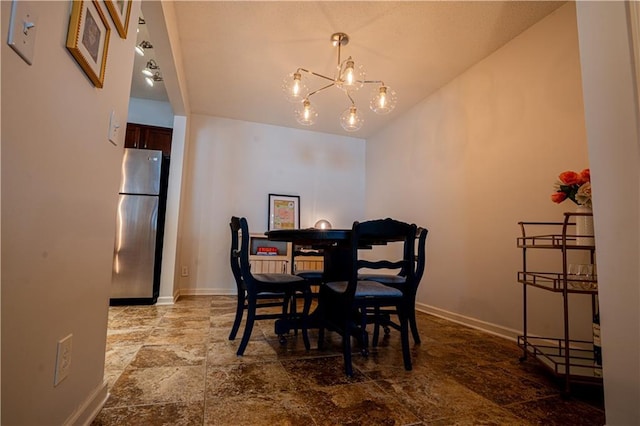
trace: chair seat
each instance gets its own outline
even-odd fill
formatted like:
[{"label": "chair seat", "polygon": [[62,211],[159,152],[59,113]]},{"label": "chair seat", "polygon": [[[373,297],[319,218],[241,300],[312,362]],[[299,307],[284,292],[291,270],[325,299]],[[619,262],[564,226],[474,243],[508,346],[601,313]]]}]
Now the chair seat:
[{"label": "chair seat", "polygon": [[323,271],[313,270],[302,270],[295,273],[298,276],[308,280],[322,280],[324,275]]},{"label": "chair seat", "polygon": [[304,278],[295,275],[275,273],[263,273],[259,274],[253,274],[254,278],[259,281],[269,283],[291,283],[304,282]]},{"label": "chair seat", "polygon": [[382,274],[360,274],[358,277],[359,280],[364,280],[375,281],[384,284],[390,285],[405,284],[406,282],[406,277],[400,275]]},{"label": "chair seat", "polygon": [[[375,281],[358,281],[355,296],[356,298],[373,297],[396,297],[401,298],[403,294],[400,290],[385,285]],[[339,282],[332,282],[325,284],[328,288],[337,293],[345,293],[348,283],[347,281],[341,281]]]}]

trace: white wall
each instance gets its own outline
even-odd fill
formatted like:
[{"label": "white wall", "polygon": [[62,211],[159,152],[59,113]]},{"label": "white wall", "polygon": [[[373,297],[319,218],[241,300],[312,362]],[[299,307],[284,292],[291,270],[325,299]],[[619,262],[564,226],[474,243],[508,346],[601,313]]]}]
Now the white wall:
[{"label": "white wall", "polygon": [[[33,65],[29,66],[6,45],[6,31],[2,33],[2,308],[2,425],[37,425],[87,422],[106,397],[107,388],[103,380],[108,306],[111,278],[117,197],[124,132],[115,146],[107,140],[110,111],[114,108],[122,124],[126,119],[135,41],[135,28],[125,41],[112,30],[109,47],[104,88],[96,89],[64,46],[72,2],[29,2],[29,8],[39,17]],[[53,384],[57,342],[71,333],[73,337],[70,373],[56,388]],[[1,2],[2,28],[7,29],[11,2]],[[130,22],[137,22],[140,2],[134,2]]]},{"label": "white wall", "polygon": [[[640,251],[640,181],[638,100],[634,96],[638,82],[634,82],[629,32],[625,2],[579,2],[577,10],[581,59],[584,79],[585,111],[590,152],[592,159],[595,222],[599,253],[598,267],[600,287],[601,327],[603,351],[603,368],[607,425],[640,425],[640,263],[638,258]],[[640,17],[635,14],[636,25],[640,24]],[[640,53],[639,46],[634,46],[636,55]]]},{"label": "white wall", "polygon": [[[516,239],[520,234],[519,221],[562,221],[562,212],[576,210],[571,201],[556,205],[549,201],[557,175],[566,169],[581,170],[588,165],[574,4],[568,4],[541,21],[435,93],[367,142],[366,214],[370,216],[395,215],[429,228],[427,269],[419,291],[418,302],[439,314],[476,323],[496,332],[513,337],[522,327],[522,290],[516,279],[516,272],[521,269],[522,254],[516,247]],[[561,298],[548,292],[530,291],[532,302],[530,332],[542,335],[554,335],[561,331]],[[573,337],[590,337],[589,297],[572,302],[573,310],[585,324]]]},{"label": "white wall", "polygon": [[127,122],[150,125],[169,128],[173,128],[174,120],[174,114],[171,105],[167,102],[163,102],[151,100],[135,98],[130,98],[129,101],[128,117]]},{"label": "white wall", "polygon": [[183,200],[181,208],[182,216],[180,258],[190,271],[190,276],[182,279],[179,287],[182,294],[236,293],[235,286],[228,263],[228,253],[230,241],[229,220],[233,214],[247,217],[251,232],[261,233],[267,230],[268,193],[300,195],[301,227],[311,227],[320,218],[328,219],[336,228],[351,227],[352,221],[364,217],[364,181],[365,141],[360,139],[220,118],[191,115]]},{"label": "white wall", "polygon": [[165,220],[162,262],[158,305],[173,304],[177,291],[176,285],[180,276],[180,269],[175,266],[179,260],[178,256],[180,243],[180,201],[182,196],[184,183],[183,182],[185,151],[186,146],[185,142],[188,138],[188,118],[183,116],[174,116],[171,155],[167,193],[167,203]]}]

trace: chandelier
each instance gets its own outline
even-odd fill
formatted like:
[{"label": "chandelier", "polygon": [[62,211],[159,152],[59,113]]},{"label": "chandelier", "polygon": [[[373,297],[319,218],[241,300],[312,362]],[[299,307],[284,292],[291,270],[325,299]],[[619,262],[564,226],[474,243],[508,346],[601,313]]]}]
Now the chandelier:
[{"label": "chandelier", "polygon": [[[298,104],[295,114],[297,122],[303,125],[313,125],[318,115],[310,99],[314,95],[331,87],[336,87],[344,92],[350,103],[340,116],[340,124],[347,131],[351,132],[359,130],[364,122],[362,115],[355,103],[352,94],[367,84],[376,84],[370,103],[370,109],[378,114],[387,114],[394,109],[397,101],[396,93],[380,80],[366,80],[363,67],[355,62],[351,56],[341,62],[341,47],[348,45],[349,39],[347,34],[339,32],[332,34],[331,39],[333,46],[337,47],[337,65],[334,75],[331,77],[299,67],[294,73],[288,75],[285,79],[282,87],[288,100]],[[307,82],[312,76],[319,80],[324,80],[327,84],[310,91],[307,87]]]}]

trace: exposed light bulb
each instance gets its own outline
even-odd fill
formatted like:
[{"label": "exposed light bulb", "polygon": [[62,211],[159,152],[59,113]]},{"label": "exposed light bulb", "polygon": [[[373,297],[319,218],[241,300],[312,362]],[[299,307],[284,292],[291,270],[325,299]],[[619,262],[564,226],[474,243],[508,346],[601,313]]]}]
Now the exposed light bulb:
[{"label": "exposed light bulb", "polygon": [[153,76],[153,72],[148,68],[146,68],[141,71],[144,75],[148,77],[152,77]]},{"label": "exposed light bulb", "polygon": [[137,45],[136,47],[135,45],[135,50],[138,55],[143,56],[144,56],[144,50],[141,46]]},{"label": "exposed light bulb", "polygon": [[370,103],[370,109],[378,114],[386,114],[390,112],[395,108],[397,101],[396,93],[388,87],[383,85],[378,88],[374,91],[374,95]]},{"label": "exposed light bulb", "polygon": [[294,76],[293,89],[292,87],[293,96],[299,96],[301,92],[301,77],[299,73],[295,73]]},{"label": "exposed light bulb", "polygon": [[316,119],[318,115],[308,99],[304,99],[302,103],[302,107],[296,111],[296,116],[297,122],[303,125],[310,125],[314,124]]},{"label": "exposed light bulb", "polygon": [[352,61],[348,61],[347,64],[345,71],[345,75],[344,80],[345,78],[345,84],[350,85],[354,84],[354,62]]},{"label": "exposed light bulb", "polygon": [[381,108],[385,108],[386,104],[386,90],[384,93],[381,89],[380,95],[378,101],[378,106]]},{"label": "exposed light bulb", "polygon": [[296,72],[286,76],[283,82],[282,89],[284,92],[287,99],[291,102],[297,103],[304,99],[307,96],[308,90],[300,72]]},{"label": "exposed light bulb", "polygon": [[363,86],[365,79],[365,73],[362,66],[357,66],[352,58],[350,57],[341,64],[338,78],[335,85],[344,90],[357,90]]},{"label": "exposed light bulb", "polygon": [[153,78],[149,77],[145,77],[145,80],[150,87],[153,87],[154,86],[154,82]]},{"label": "exposed light bulb", "polygon": [[352,105],[341,114],[340,121],[342,127],[347,131],[351,132],[359,130],[363,126],[364,121],[359,115],[356,106]]}]

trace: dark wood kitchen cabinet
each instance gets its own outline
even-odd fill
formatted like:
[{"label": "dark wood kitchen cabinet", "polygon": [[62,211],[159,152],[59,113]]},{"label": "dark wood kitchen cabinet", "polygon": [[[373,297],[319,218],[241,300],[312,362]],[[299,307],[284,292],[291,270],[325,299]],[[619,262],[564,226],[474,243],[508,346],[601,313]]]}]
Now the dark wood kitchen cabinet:
[{"label": "dark wood kitchen cabinet", "polygon": [[161,150],[164,156],[170,156],[171,151],[172,129],[168,128],[132,123],[127,123],[125,139],[125,148],[131,148],[157,150]]}]

